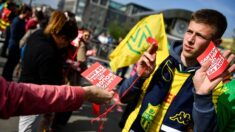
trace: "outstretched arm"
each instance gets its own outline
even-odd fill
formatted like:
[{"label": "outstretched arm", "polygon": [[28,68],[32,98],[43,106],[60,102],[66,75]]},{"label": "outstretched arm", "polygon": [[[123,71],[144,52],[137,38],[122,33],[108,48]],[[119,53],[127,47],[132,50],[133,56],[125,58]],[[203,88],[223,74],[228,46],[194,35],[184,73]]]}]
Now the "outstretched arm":
[{"label": "outstretched arm", "polygon": [[62,112],[75,110],[79,108],[83,102],[85,100],[96,103],[101,104],[110,101],[114,93],[103,90],[94,86],[87,87],[73,86],[69,86],[65,85],[61,86],[49,85],[39,85],[22,83],[6,82],[7,81],[0,76],[0,118],[8,118],[12,116],[25,115],[36,114],[56,112]]}]

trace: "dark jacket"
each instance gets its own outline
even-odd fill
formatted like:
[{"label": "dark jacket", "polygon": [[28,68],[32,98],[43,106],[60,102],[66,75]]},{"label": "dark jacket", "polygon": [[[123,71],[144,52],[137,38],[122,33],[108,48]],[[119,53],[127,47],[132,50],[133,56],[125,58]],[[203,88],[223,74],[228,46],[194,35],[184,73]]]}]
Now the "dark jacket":
[{"label": "dark jacket", "polygon": [[17,15],[17,17],[15,17],[11,25],[10,30],[9,46],[10,47],[15,44],[15,45],[19,45],[19,42],[21,38],[22,38],[25,33],[25,24],[26,24],[24,19],[20,19]]},{"label": "dark jacket", "polygon": [[[194,95],[194,101],[192,107],[193,105],[193,113],[194,131],[200,132],[203,131],[216,131],[217,128],[216,123],[217,125],[216,118],[215,109],[214,109],[212,101],[212,95],[196,95],[193,91]],[[133,81],[137,79],[137,74],[124,82],[119,88],[119,93],[121,97],[121,101],[125,103],[129,103],[132,105],[133,101],[136,104],[138,97],[135,96],[140,96],[141,88],[143,84],[144,80],[142,79],[137,80],[136,82],[130,90],[126,95],[127,96],[122,97],[123,93],[125,92],[127,88],[129,88]],[[184,71],[188,72],[194,70],[194,71],[199,68],[199,65],[198,65],[194,67],[184,67],[182,63],[180,58],[180,54],[182,50],[182,42],[176,42],[172,44],[170,51],[170,55],[176,59],[178,62],[180,66],[181,64],[179,71],[184,72]],[[192,86],[192,90],[194,89]],[[134,109],[133,107],[132,110]]]},{"label": "dark jacket", "polygon": [[24,54],[24,58],[22,61],[22,70],[19,82],[27,82],[39,84],[50,84],[59,85],[63,84],[63,74],[62,70],[64,61],[62,55],[62,51],[56,47],[56,45],[52,38],[44,35],[42,30],[38,30],[30,36],[27,42],[27,43]]}]

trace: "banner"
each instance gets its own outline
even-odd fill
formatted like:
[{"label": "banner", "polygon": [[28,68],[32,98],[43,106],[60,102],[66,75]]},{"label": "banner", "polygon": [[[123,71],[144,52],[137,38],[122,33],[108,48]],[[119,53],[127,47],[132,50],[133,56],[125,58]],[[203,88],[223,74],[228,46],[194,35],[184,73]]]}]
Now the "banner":
[{"label": "banner", "polygon": [[122,68],[123,67],[128,66],[137,62],[141,56],[149,47],[150,46],[146,40],[148,37],[152,37],[156,39],[158,42],[158,55],[160,51],[160,55],[162,52],[162,57],[163,59],[169,55],[168,50],[167,37],[165,31],[164,21],[163,18],[163,14],[157,14],[155,15],[151,15],[147,17],[144,18],[135,25],[127,35],[109,56],[110,60],[110,66],[113,72],[115,72],[118,68]]}]

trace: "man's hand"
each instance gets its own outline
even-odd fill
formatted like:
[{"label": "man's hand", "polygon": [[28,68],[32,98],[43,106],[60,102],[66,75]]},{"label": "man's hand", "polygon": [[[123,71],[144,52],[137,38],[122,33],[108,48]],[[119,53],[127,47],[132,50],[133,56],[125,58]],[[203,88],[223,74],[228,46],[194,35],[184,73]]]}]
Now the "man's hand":
[{"label": "man's hand", "polygon": [[151,45],[147,51],[145,52],[144,53],[138,62],[137,67],[137,75],[143,77],[148,77],[153,71],[155,67],[156,57],[156,55],[157,45]]},{"label": "man's hand", "polygon": [[[224,72],[218,77],[213,80],[210,81],[206,74],[206,72],[210,66],[211,65],[209,61],[205,63],[201,66],[201,68],[197,70],[193,78],[193,81],[195,89],[196,94],[201,95],[205,95],[210,93],[223,79],[232,73],[235,69],[235,64],[233,64],[227,68],[228,69]],[[227,58],[228,63],[231,63],[233,61],[234,57],[234,56],[231,52],[227,50],[223,54],[224,57]]]},{"label": "man's hand", "polygon": [[112,98],[114,94],[114,93],[115,92],[111,91],[104,90],[95,86],[86,86],[88,87],[83,87],[83,88],[85,91],[85,100],[86,100],[93,103],[100,104],[109,103]]}]

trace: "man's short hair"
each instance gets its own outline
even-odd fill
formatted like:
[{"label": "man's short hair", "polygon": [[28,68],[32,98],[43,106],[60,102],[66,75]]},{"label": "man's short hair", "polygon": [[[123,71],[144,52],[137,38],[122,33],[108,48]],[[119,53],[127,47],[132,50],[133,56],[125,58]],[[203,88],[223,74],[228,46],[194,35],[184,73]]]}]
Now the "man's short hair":
[{"label": "man's short hair", "polygon": [[197,11],[192,14],[191,21],[194,21],[198,23],[203,23],[209,25],[214,28],[215,28],[215,34],[213,34],[213,38],[211,39],[217,39],[221,38],[225,31],[227,27],[227,21],[225,16],[221,13],[215,10],[211,9],[202,9]]}]

